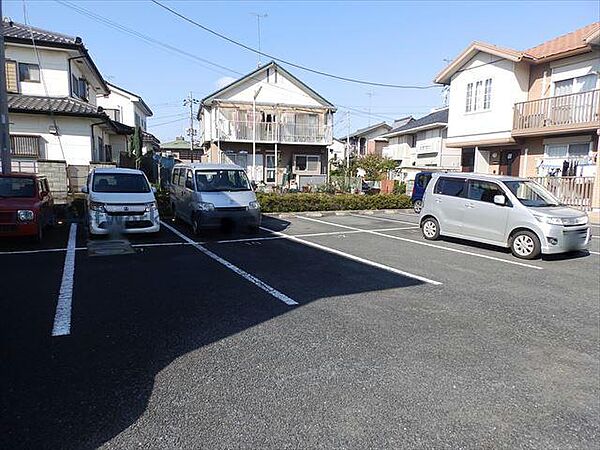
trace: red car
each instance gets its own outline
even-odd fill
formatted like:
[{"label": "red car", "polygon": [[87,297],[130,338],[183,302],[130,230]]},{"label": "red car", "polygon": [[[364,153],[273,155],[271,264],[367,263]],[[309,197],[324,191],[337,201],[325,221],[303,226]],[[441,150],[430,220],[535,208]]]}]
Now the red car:
[{"label": "red car", "polygon": [[0,237],[31,236],[38,241],[42,239],[44,228],[53,222],[53,210],[54,202],[49,187],[48,181],[46,177],[33,174],[13,173],[5,175],[0,174]]}]

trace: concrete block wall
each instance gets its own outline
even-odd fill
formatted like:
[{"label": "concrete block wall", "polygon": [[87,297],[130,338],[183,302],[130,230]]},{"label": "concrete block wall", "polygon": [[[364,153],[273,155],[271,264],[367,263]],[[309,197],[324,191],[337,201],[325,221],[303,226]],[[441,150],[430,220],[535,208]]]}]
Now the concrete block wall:
[{"label": "concrete block wall", "polygon": [[39,160],[37,163],[37,170],[39,175],[43,175],[47,177],[51,191],[53,194],[56,204],[62,204],[67,203],[68,186],[67,171],[67,165],[65,161],[55,160]]}]

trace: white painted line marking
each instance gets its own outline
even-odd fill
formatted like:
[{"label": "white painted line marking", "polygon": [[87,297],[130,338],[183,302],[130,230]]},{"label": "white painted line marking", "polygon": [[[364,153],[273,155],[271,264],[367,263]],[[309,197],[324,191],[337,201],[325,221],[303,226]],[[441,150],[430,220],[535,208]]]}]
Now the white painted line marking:
[{"label": "white painted line marking", "polygon": [[328,247],[303,239],[293,235],[289,235],[263,227],[261,229],[268,231],[289,240],[301,243],[308,246],[334,254],[358,262],[406,277],[411,278],[430,284],[437,285],[441,285],[442,283],[434,280],[400,270],[390,266],[385,265],[363,258],[350,254]]},{"label": "white painted line marking", "polygon": [[594,239],[600,239],[600,236],[590,236]]},{"label": "white painted line marking", "polygon": [[588,250],[589,253],[592,254],[596,255],[600,255],[600,252],[596,252]]},{"label": "white painted line marking", "polygon": [[205,248],[171,226],[161,220],[162,225],[174,233],[186,242],[193,246],[198,250],[244,278],[254,284],[258,287],[284,303],[291,306],[293,305],[297,305],[298,303],[289,297],[250,274]]},{"label": "white painted line marking", "polygon": [[[52,249],[46,249],[32,250],[12,251],[0,252],[0,256],[3,255],[10,255],[29,254],[46,253],[59,252],[63,252],[67,250],[67,248],[56,248]],[[80,248],[76,248],[77,251]]]},{"label": "white painted line marking", "polygon": [[[487,255],[484,255],[468,251],[446,247],[412,239],[389,235],[374,231],[368,230],[364,230],[366,233],[396,240],[408,242],[416,244],[458,253],[482,258],[519,266],[536,269],[537,270],[543,270],[542,267],[532,265],[515,261],[508,260]],[[340,227],[353,230],[358,230],[358,228],[324,221],[317,219],[299,216],[295,217],[302,219]]]},{"label": "white painted line marking", "polygon": [[350,214],[351,216],[356,217],[365,218],[373,220],[378,220],[391,222],[409,224],[413,225],[417,228],[419,228],[418,223],[416,222],[411,222],[381,217],[373,215],[370,216],[368,215]]},{"label": "white painted line marking", "polygon": [[52,336],[60,336],[69,335],[71,327],[71,315],[73,287],[75,263],[75,251],[77,227],[77,223],[71,223],[68,242],[62,278],[52,332]]}]

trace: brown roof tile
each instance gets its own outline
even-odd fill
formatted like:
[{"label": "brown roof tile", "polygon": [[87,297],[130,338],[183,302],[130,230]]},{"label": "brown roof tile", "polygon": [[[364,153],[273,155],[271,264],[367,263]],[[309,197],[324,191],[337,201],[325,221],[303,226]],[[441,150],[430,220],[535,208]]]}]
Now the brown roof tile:
[{"label": "brown roof tile", "polygon": [[536,59],[540,59],[583,48],[587,47],[586,39],[600,29],[600,22],[596,22],[567,34],[557,37],[525,51],[526,54],[530,55]]}]

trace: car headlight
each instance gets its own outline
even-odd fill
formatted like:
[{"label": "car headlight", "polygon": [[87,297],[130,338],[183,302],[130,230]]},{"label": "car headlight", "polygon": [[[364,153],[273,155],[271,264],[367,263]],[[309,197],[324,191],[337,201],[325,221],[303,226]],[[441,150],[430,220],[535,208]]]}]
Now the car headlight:
[{"label": "car headlight", "polygon": [[106,212],[105,206],[103,203],[99,202],[91,201],[89,204],[89,209],[93,211]]},{"label": "car headlight", "polygon": [[31,210],[18,210],[17,213],[17,217],[19,221],[24,221],[22,222],[28,221],[32,221],[34,217],[34,212]]},{"label": "car headlight", "polygon": [[156,202],[148,202],[150,203],[146,203],[145,208],[145,212],[148,212],[153,211],[158,208]]},{"label": "car headlight", "polygon": [[214,208],[214,204],[206,202],[198,202],[198,207],[200,211],[212,211],[216,208]]},{"label": "car headlight", "polygon": [[554,225],[567,226],[571,226],[584,225],[588,223],[588,216],[586,215],[578,217],[572,218],[551,217],[547,216],[537,215],[533,216],[540,222],[549,224]]},{"label": "car headlight", "polygon": [[258,201],[250,201],[248,205],[249,209],[259,209],[260,207],[260,205]]}]

